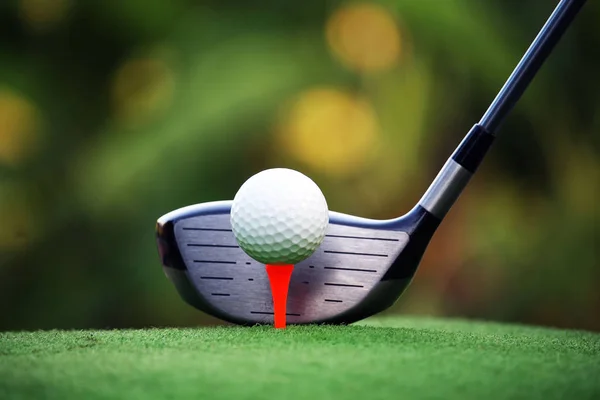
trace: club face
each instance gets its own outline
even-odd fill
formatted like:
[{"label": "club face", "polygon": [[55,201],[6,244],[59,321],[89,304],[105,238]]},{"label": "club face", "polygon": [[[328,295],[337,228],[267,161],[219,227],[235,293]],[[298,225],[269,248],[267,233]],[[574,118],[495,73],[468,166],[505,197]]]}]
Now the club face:
[{"label": "club face", "polygon": [[[416,208],[406,216],[395,220],[377,221],[331,212],[329,225],[324,241],[311,257],[296,265],[290,282],[287,306],[287,324],[322,323],[351,323],[379,312],[393,304],[410,282],[425,247],[438,224],[427,224],[427,214],[424,210]],[[238,245],[231,230],[230,217],[231,201],[200,204],[180,209],[161,217],[157,224],[157,238],[164,270],[183,298],[191,305],[220,319],[239,324],[271,324],[273,320],[273,306],[268,278],[263,265],[250,258]],[[427,226],[430,233],[418,235],[420,226]]]}]

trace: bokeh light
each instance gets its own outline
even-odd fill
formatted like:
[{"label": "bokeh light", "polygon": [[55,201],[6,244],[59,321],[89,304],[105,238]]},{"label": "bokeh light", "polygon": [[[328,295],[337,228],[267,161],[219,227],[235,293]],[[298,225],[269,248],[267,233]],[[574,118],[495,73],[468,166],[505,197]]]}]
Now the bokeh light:
[{"label": "bokeh light", "polygon": [[346,6],[336,11],[329,19],[326,26],[326,35],[328,43],[333,53],[349,68],[362,72],[379,72],[390,68],[398,63],[401,53],[401,38],[397,23],[391,13],[380,5],[365,3],[359,3]]},{"label": "bokeh light", "polygon": [[0,88],[0,163],[14,167],[20,165],[35,152],[38,146],[39,138],[39,129],[40,125],[39,114],[35,107],[29,100],[17,93],[8,89]]},{"label": "bokeh light", "polygon": [[279,140],[283,151],[314,169],[327,174],[342,176],[354,173],[368,161],[379,138],[379,128],[376,114],[370,103],[364,98],[333,88],[322,87],[309,90],[299,95],[288,110],[284,112],[283,122],[278,129]]},{"label": "bokeh light", "polygon": [[28,26],[33,30],[37,32],[44,32],[54,28],[64,21],[72,5],[70,0],[20,0],[19,5],[21,17]]},{"label": "bokeh light", "polygon": [[121,122],[137,124],[167,109],[171,102],[174,88],[174,73],[164,60],[149,58],[140,58],[127,61],[119,68],[115,75],[112,86],[112,95],[113,105],[116,116]]}]

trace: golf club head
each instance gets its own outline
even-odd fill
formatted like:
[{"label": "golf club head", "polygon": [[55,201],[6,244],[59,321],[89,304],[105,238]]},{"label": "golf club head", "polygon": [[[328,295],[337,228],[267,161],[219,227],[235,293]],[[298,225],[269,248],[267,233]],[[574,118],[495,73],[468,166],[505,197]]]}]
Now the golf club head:
[{"label": "golf club head", "polygon": [[[287,303],[287,324],[323,323],[340,324],[351,323],[375,314],[391,306],[399,297],[410,282],[428,243],[441,221],[419,205],[410,212],[401,218],[380,221],[356,217],[336,212],[329,212],[329,223],[324,241],[312,256],[296,265],[291,278]],[[273,324],[273,305],[268,277],[264,266],[251,258],[239,247],[232,231],[230,221],[231,200],[193,205],[176,210],[161,217],[157,223],[157,242],[164,271],[185,301],[196,308],[220,319],[242,325]]]},{"label": "golf club head", "polygon": [[[442,168],[417,205],[408,214],[396,219],[378,221],[333,212],[329,212],[329,224],[324,241],[311,257],[295,266],[290,283],[287,305],[287,322],[291,324],[318,323],[351,323],[385,310],[395,302],[410,282],[433,234],[477,169],[494,140],[496,129],[516,103],[558,41],[584,4],[586,0],[561,0],[478,124],[474,125]],[[231,200],[194,205],[176,210],[161,217],[157,223],[157,240],[164,271],[184,299],[193,306],[220,319],[239,324],[273,323],[273,306],[269,282],[264,266],[251,259],[238,245],[231,229],[230,218]]]}]

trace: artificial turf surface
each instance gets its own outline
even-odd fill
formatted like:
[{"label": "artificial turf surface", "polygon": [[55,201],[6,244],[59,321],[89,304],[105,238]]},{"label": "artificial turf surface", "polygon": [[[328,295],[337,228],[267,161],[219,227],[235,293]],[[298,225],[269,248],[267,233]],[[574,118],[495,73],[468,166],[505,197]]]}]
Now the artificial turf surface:
[{"label": "artificial turf surface", "polygon": [[401,399],[600,399],[600,334],[501,324],[425,318],[388,318],[371,320],[354,326],[302,326],[279,330],[268,327],[235,327],[91,331],[49,331],[0,333],[0,399],[143,399],[166,398],[227,399]]}]

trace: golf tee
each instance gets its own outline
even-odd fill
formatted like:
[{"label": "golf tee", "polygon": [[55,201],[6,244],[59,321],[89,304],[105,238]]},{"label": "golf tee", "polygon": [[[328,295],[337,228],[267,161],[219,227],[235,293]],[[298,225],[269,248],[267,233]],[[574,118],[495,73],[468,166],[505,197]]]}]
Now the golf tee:
[{"label": "golf tee", "polygon": [[286,306],[290,279],[294,266],[290,264],[280,265],[274,265],[266,264],[266,271],[269,278],[273,300],[274,312],[274,328],[286,328]]}]

